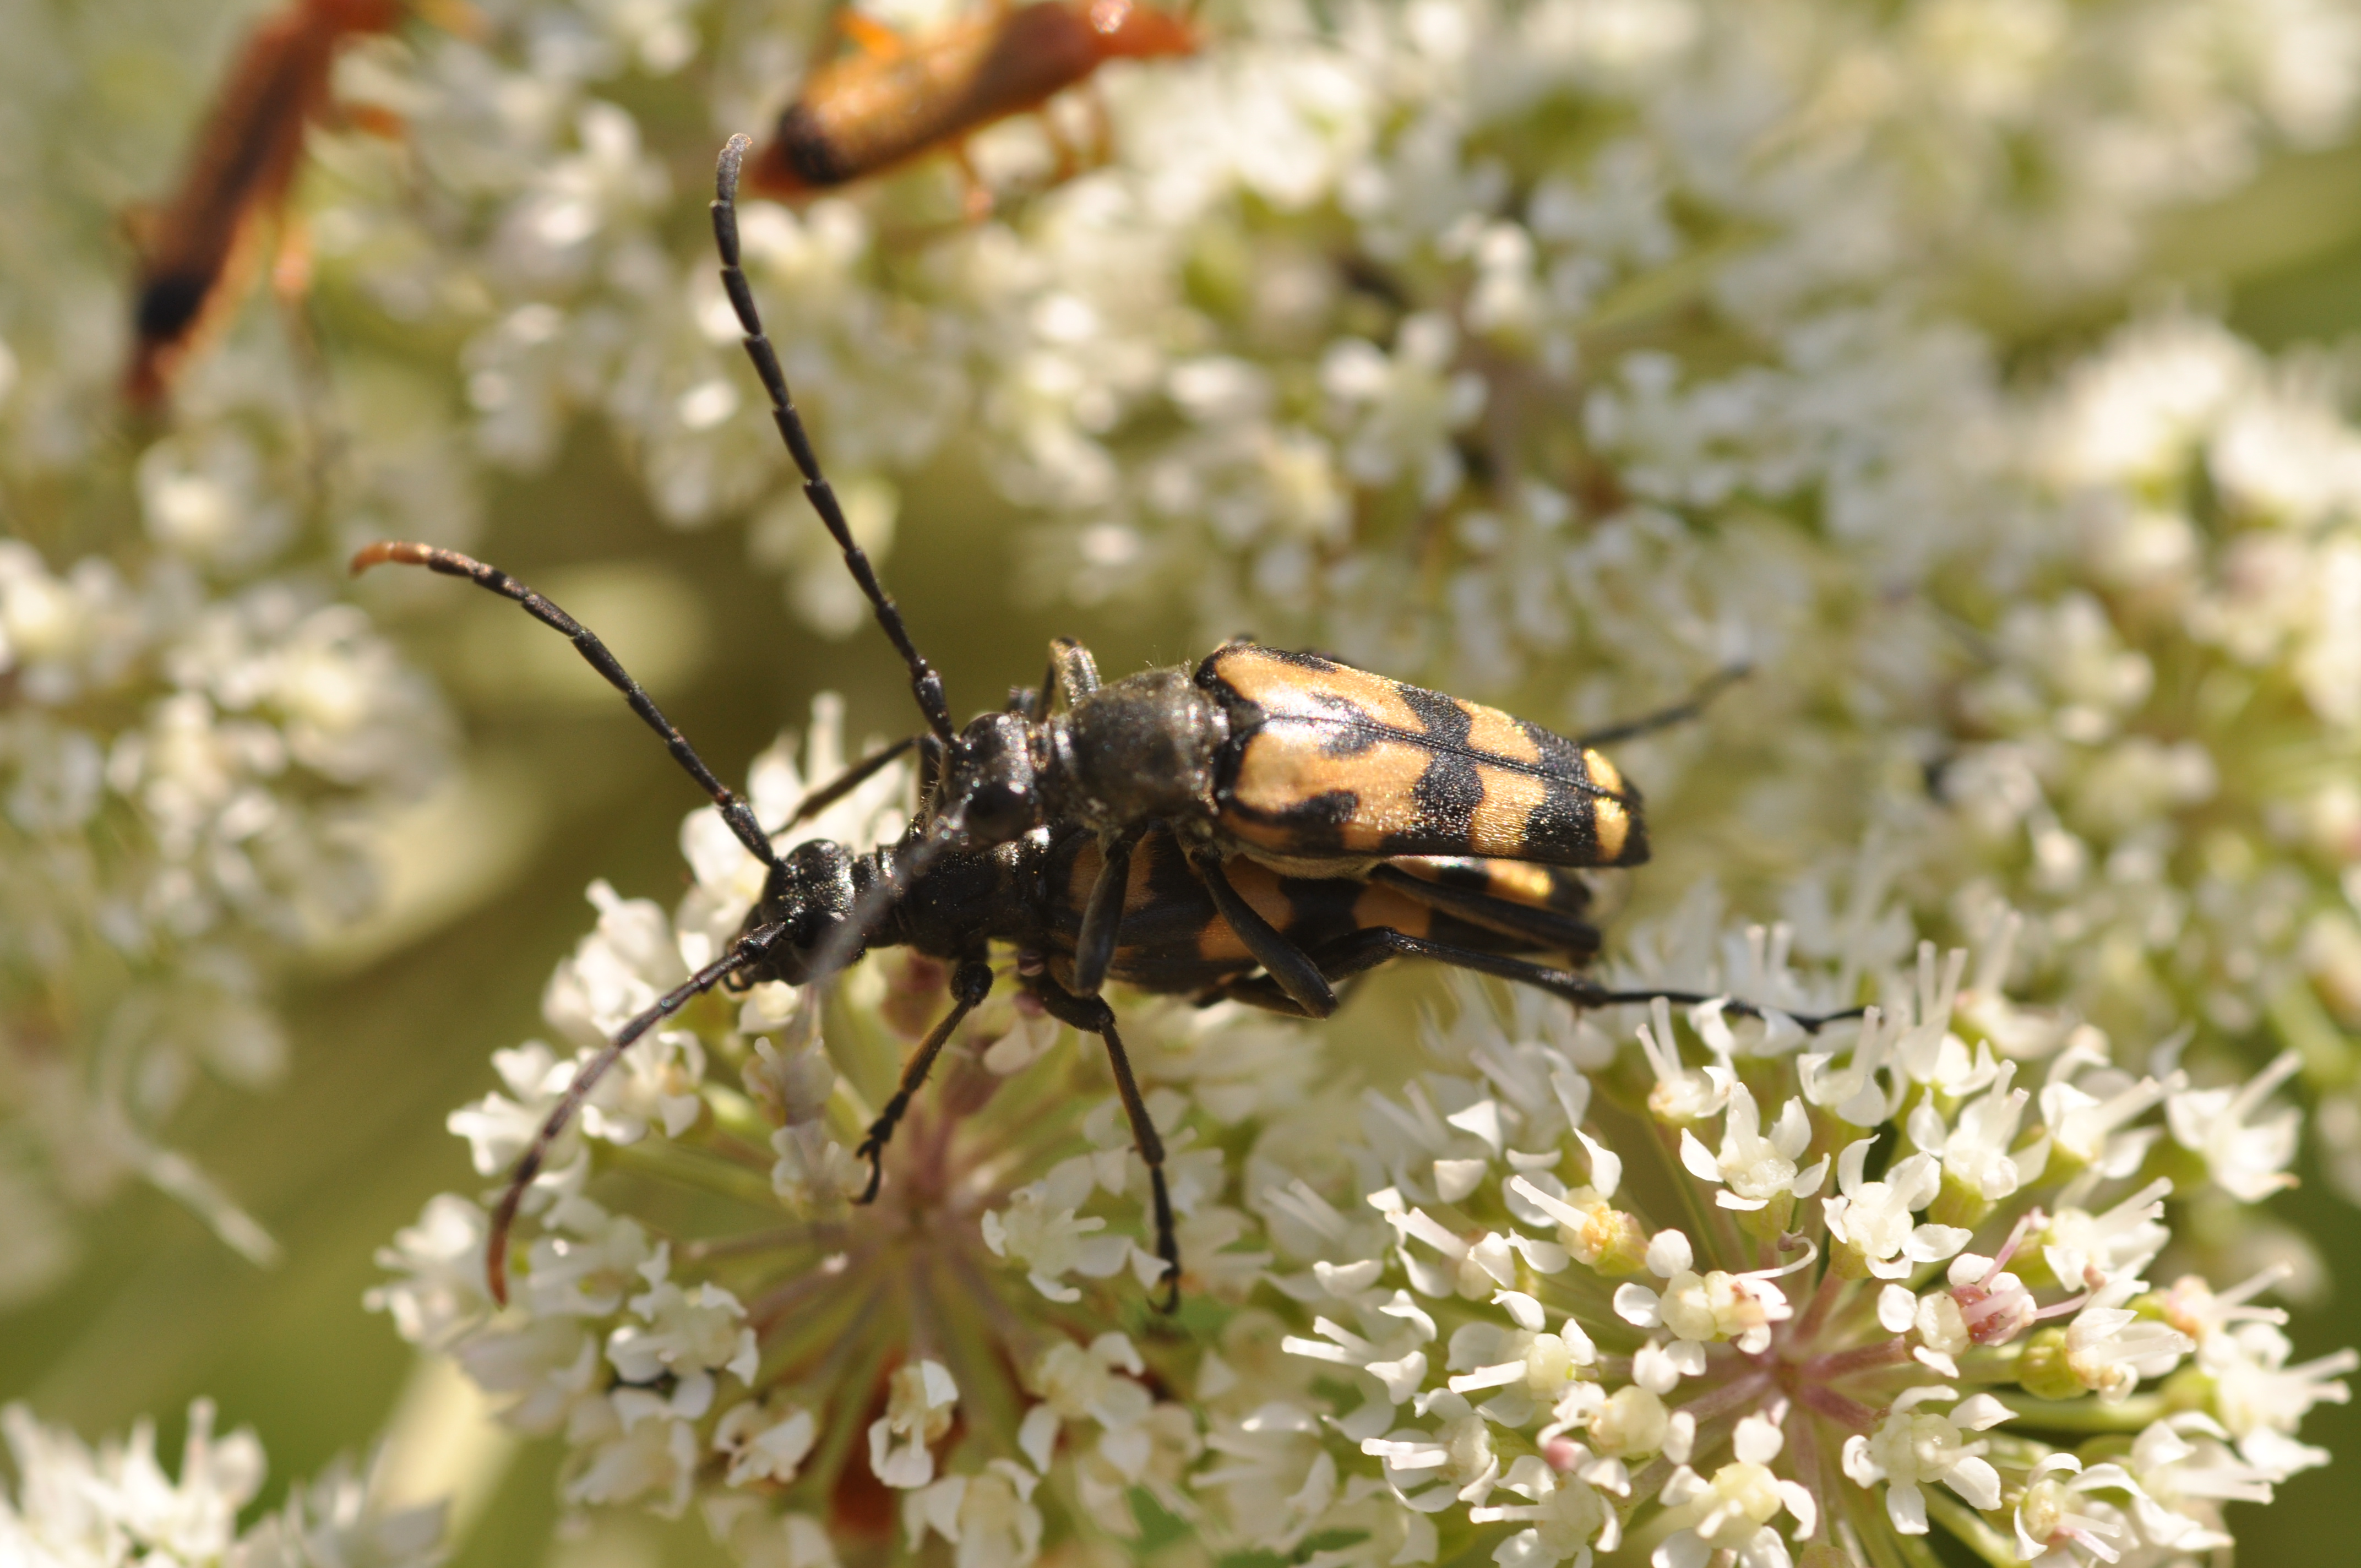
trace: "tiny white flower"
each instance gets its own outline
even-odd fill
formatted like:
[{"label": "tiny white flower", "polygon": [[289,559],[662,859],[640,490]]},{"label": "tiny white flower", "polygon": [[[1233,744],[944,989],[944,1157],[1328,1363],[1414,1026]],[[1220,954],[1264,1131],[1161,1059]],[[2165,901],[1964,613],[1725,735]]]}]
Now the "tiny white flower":
[{"label": "tiny white flower", "polygon": [[2293,1345],[2276,1324],[2251,1321],[2206,1337],[2200,1350],[2201,1365],[2216,1385],[2215,1413],[2235,1439],[2242,1459],[2278,1480],[2329,1461],[2326,1450],[2297,1441],[2294,1435],[2306,1414],[2319,1403],[2347,1403],[2350,1390],[2335,1378],[2361,1368],[2361,1354],[2349,1347],[2309,1362],[2290,1365]]},{"label": "tiny white flower", "polygon": [[1942,1181],[1935,1157],[1923,1152],[1895,1162],[1883,1180],[1870,1181],[1865,1178],[1866,1159],[1875,1139],[1862,1139],[1848,1146],[1838,1157],[1839,1195],[1822,1200],[1830,1234],[1861,1261],[1869,1272],[1881,1278],[1898,1279],[1907,1275],[1915,1265],[1948,1259],[1966,1245],[1972,1233],[1958,1227],[1930,1223],[1913,1224],[1914,1212],[1934,1201]]},{"label": "tiny white flower", "polygon": [[1769,1136],[1761,1133],[1759,1113],[1751,1091],[1741,1082],[1730,1090],[1723,1139],[1719,1155],[1708,1150],[1686,1125],[1680,1129],[1683,1166],[1702,1180],[1727,1186],[1714,1196],[1718,1205],[1730,1210],[1762,1211],[1778,1197],[1808,1198],[1817,1191],[1829,1168],[1827,1156],[1800,1171],[1795,1163],[1811,1142],[1810,1118],[1802,1099],[1787,1100]]},{"label": "tiny white flower", "polygon": [[1653,1006],[1653,1025],[1639,1025],[1636,1036],[1656,1080],[1648,1099],[1650,1113],[1665,1124],[1684,1127],[1720,1113],[1738,1082],[1727,1060],[1718,1060],[1699,1069],[1683,1066],[1673,1030],[1669,1004],[1659,999]]},{"label": "tiny white flower", "polygon": [[1863,1488],[1884,1483],[1886,1510],[1894,1529],[1905,1534],[1926,1534],[1928,1527],[1922,1486],[1939,1482],[1982,1510],[1997,1508],[2001,1497],[1999,1475],[1982,1456],[1989,1445],[1964,1440],[1962,1430],[1982,1431],[2008,1419],[2009,1409],[1990,1395],[1973,1395],[1949,1414],[1921,1409],[1928,1403],[1958,1398],[1957,1390],[1939,1386],[1923,1386],[1906,1390],[1894,1401],[1892,1410],[1873,1433],[1849,1436],[1842,1448],[1843,1472]]},{"label": "tiny white flower", "polygon": [[2066,1330],[2066,1362],[2074,1377],[2105,1402],[2121,1402],[2143,1378],[2166,1376],[2194,1345],[2190,1337],[2166,1323],[2147,1319],[2119,1304],[2145,1284],[2131,1277],[2111,1282],[2075,1315]]},{"label": "tiny white flower", "polygon": [[879,1480],[889,1486],[906,1491],[926,1486],[934,1477],[935,1462],[929,1447],[950,1431],[959,1391],[949,1371],[937,1361],[922,1360],[897,1367],[889,1380],[887,1412],[868,1428],[871,1468]]},{"label": "tiny white flower", "polygon": [[1930,1101],[1922,1100],[1912,1111],[1906,1126],[1914,1146],[1939,1159],[1945,1182],[1955,1185],[1971,1199],[1988,1205],[2007,1198],[2041,1171],[2048,1157],[2049,1141],[2046,1133],[2022,1150],[2013,1146],[2031,1091],[2011,1088],[2016,1064],[2003,1063],[1988,1092],[1962,1106],[1956,1127],[1948,1126]]},{"label": "tiny white flower", "polygon": [[2127,1519],[2113,1506],[2092,1507],[2081,1494],[2103,1489],[2138,1491],[2132,1476],[2117,1464],[2104,1464],[2087,1468],[2071,1453],[2051,1453],[2036,1462],[2013,1518],[2016,1542],[2023,1561],[2048,1568],[2078,1568],[2094,1559],[2112,1564],[2135,1544],[2135,1534]]},{"label": "tiny white flower", "polygon": [[2256,1202],[2295,1182],[2285,1169],[2294,1154],[2301,1113],[2291,1106],[2250,1122],[2272,1091],[2298,1070],[2301,1058],[2289,1050],[2242,1087],[2215,1089],[2190,1089],[2172,1094],[2166,1103],[2168,1122],[2176,1141],[2203,1157],[2213,1180],[2242,1201]]},{"label": "tiny white flower", "polygon": [[1786,1413],[1784,1400],[1769,1413],[1750,1415],[1740,1420],[1732,1440],[1737,1462],[1720,1466],[1708,1482],[1683,1464],[1667,1480],[1661,1497],[1672,1517],[1685,1525],[1664,1539],[1651,1556],[1652,1568],[1701,1568],[1719,1552],[1729,1552],[1743,1568],[1787,1568],[1792,1560],[1772,1522],[1784,1508],[1795,1519],[1792,1537],[1800,1541],[1812,1534],[1817,1521],[1817,1503],[1808,1489],[1795,1480],[1779,1478],[1768,1468],[1784,1448],[1783,1422]]},{"label": "tiny white flower", "polygon": [[2164,1198],[2173,1190],[2169,1180],[2159,1178],[2096,1214],[2070,1205],[2060,1206],[2040,1236],[2043,1255],[2056,1277],[2062,1281],[2080,1281],[2092,1269],[2103,1278],[2141,1269],[2169,1239],[2169,1232],[2161,1223]]}]

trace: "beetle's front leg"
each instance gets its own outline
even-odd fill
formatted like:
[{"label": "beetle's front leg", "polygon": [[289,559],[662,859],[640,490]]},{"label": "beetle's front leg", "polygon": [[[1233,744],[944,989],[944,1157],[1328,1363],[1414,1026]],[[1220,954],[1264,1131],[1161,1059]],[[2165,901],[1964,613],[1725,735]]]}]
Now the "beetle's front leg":
[{"label": "beetle's front leg", "polygon": [[1075,639],[1060,637],[1051,641],[1048,668],[1035,699],[1030,716],[1036,723],[1045,720],[1059,701],[1070,711],[1082,697],[1099,689],[1100,681],[1093,656]]},{"label": "beetle's front leg", "polygon": [[882,1182],[882,1158],[885,1146],[955,1027],[988,995],[994,981],[993,971],[985,962],[972,960],[961,962],[952,980],[952,1006],[909,1058],[896,1091],[872,1125],[855,1156],[870,1162],[869,1180],[858,1201],[865,1204],[876,1200]]},{"label": "beetle's front leg", "polygon": [[1129,870],[1134,850],[1148,829],[1143,824],[1101,839],[1103,865],[1086,902],[1076,952],[1072,990],[1078,996],[1093,997],[1099,993],[1117,947],[1119,929],[1129,887]]},{"label": "beetle's front leg", "polygon": [[1104,1044],[1136,1146],[1149,1174],[1157,1255],[1163,1262],[1167,1294],[1159,1309],[1168,1312],[1177,1309],[1181,1266],[1175,1222],[1165,1169],[1166,1153],[1115,1025],[1113,1012],[1102,999],[1071,994],[1045,975],[1027,983],[1052,1016],[1079,1029],[1099,1035]]}]

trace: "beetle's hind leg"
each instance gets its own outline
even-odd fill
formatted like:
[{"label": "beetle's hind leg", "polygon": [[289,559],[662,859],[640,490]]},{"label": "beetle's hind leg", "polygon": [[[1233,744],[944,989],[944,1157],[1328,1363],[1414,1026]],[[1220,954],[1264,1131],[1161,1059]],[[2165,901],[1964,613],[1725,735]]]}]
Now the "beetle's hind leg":
[{"label": "beetle's hind leg", "polygon": [[1099,1035],[1104,1043],[1136,1146],[1149,1174],[1158,1256],[1163,1263],[1166,1292],[1159,1310],[1169,1312],[1177,1309],[1181,1268],[1175,1223],[1165,1170],[1166,1154],[1118,1033],[1111,1007],[1097,996],[1075,996],[1045,975],[1027,982],[1050,1015],[1081,1030]]},{"label": "beetle's hind leg", "polygon": [[987,996],[994,981],[989,965],[970,959],[960,964],[952,978],[952,1007],[921,1043],[906,1063],[898,1088],[871,1126],[855,1157],[870,1162],[869,1181],[858,1201],[864,1204],[875,1201],[882,1185],[882,1157],[894,1133],[947,1041],[961,1021]]},{"label": "beetle's hind leg", "polygon": [[[1583,974],[1519,958],[1426,939],[1382,927],[1364,928],[1323,945],[1311,955],[1329,982],[1337,982],[1374,969],[1396,958],[1420,958],[1542,990],[1586,1009],[1663,1001],[1684,1006],[1724,1000],[1728,1013],[1748,1017],[1763,1017],[1766,1010],[1751,1003],[1697,992],[1657,989],[1611,991]],[[1282,1014],[1309,1015],[1291,997],[1267,976],[1233,981],[1213,992],[1211,1000],[1231,999]],[[1861,1016],[1859,1008],[1822,1015],[1787,1014],[1806,1032],[1816,1032],[1829,1023]]]},{"label": "beetle's hind leg", "polygon": [[1639,737],[1694,720],[1729,686],[1752,674],[1753,667],[1750,661],[1734,661],[1704,680],[1682,702],[1629,720],[1620,721],[1575,738],[1576,744],[1586,748],[1597,747]]}]

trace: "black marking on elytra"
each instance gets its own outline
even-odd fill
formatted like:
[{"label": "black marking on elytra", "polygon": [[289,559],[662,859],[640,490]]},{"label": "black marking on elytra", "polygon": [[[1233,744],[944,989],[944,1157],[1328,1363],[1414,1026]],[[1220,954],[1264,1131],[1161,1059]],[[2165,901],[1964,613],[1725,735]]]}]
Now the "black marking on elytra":
[{"label": "black marking on elytra", "polygon": [[1484,799],[1485,786],[1477,772],[1477,753],[1470,746],[1471,718],[1460,705],[1446,696],[1405,685],[1398,688],[1399,695],[1424,727],[1424,741],[1434,752],[1411,792],[1417,807],[1417,827],[1410,832],[1389,835],[1384,847],[1400,852],[1446,852],[1466,846],[1473,829],[1474,814]]}]

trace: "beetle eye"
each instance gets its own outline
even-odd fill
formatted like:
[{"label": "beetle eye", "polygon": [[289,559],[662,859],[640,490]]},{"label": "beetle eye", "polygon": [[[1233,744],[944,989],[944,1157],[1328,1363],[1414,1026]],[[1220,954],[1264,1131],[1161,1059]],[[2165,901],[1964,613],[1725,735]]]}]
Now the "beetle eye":
[{"label": "beetle eye", "polygon": [[969,795],[964,820],[967,833],[972,842],[987,845],[1004,843],[1019,837],[1032,826],[1033,811],[1029,793],[1009,781],[996,780],[980,784]]}]

